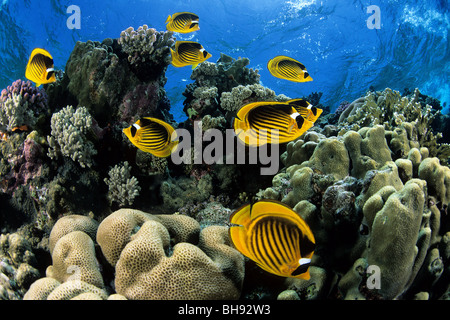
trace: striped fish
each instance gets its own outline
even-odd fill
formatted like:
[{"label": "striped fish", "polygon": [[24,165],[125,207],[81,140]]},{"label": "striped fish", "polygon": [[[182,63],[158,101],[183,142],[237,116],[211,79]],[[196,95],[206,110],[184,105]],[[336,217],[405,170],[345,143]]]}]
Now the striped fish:
[{"label": "striped fish", "polygon": [[183,67],[188,65],[192,65],[192,69],[195,69],[199,63],[203,62],[210,58],[212,55],[207,52],[199,43],[191,41],[177,41],[175,44],[175,50],[170,49],[172,56],[172,65],[176,67]]},{"label": "striped fish", "polygon": [[273,274],[285,277],[299,278],[308,280],[310,278],[309,269],[315,246],[315,240],[312,232],[308,225],[299,215],[286,205],[280,202],[272,200],[262,200],[253,204],[249,204],[242,207],[235,211],[230,218],[230,222],[234,225],[229,228],[230,237],[235,247],[244,255],[258,264],[262,269]]},{"label": "striped fish", "polygon": [[195,14],[187,12],[179,12],[181,13],[176,13],[171,16],[169,15],[165,22],[167,24],[165,28],[169,31],[181,33],[188,33],[199,30],[199,17]]},{"label": "striped fish", "polygon": [[[313,126],[314,122],[304,118],[297,110],[295,105],[291,105],[285,102],[254,102],[243,106],[238,112],[233,121],[233,125],[235,133],[240,140],[247,145],[252,146],[261,146],[267,143],[274,144],[286,143],[295,140]],[[305,113],[309,112],[307,108],[306,111],[300,110]]]},{"label": "striped fish", "polygon": [[173,127],[164,121],[154,118],[148,117],[144,117],[128,128],[123,129],[123,131],[130,141],[137,147],[144,152],[148,152],[158,157],[167,157],[174,151],[178,144],[176,133]]},{"label": "striped fish", "polygon": [[37,88],[42,84],[52,83],[56,81],[53,59],[49,52],[44,49],[39,48],[35,48],[32,52],[26,67],[25,76],[28,79],[35,82]]},{"label": "striped fish", "polygon": [[297,82],[307,82],[313,80],[309,73],[307,72],[306,68],[303,64],[296,60],[292,58],[285,56],[277,56],[268,62],[267,67],[271,74],[275,77],[292,81]]}]

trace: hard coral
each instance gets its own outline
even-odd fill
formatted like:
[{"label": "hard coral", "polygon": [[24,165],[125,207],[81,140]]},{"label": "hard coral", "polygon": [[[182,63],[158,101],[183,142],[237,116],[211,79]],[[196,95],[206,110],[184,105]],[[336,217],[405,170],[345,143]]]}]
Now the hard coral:
[{"label": "hard coral", "polygon": [[157,79],[162,72],[164,72],[167,67],[170,63],[170,49],[175,43],[175,39],[172,31],[157,31],[153,28],[150,28],[146,25],[142,25],[136,31],[132,26],[121,32],[118,42],[121,46],[123,51],[128,55],[128,62],[130,63],[131,67],[140,79],[145,81]]},{"label": "hard coral", "polygon": [[92,157],[97,154],[94,144],[89,138],[93,128],[93,120],[88,110],[84,107],[80,107],[75,110],[72,106],[68,106],[60,111],[53,114],[51,121],[51,136],[48,136],[49,149],[48,152],[49,157],[57,159],[61,154],[65,157],[70,157],[73,161],[78,162],[81,167],[90,167],[94,164]]},{"label": "hard coral", "polygon": [[[116,266],[116,275],[115,284],[117,292],[130,299],[235,299],[239,297],[243,279],[244,265],[243,256],[232,247],[228,234],[227,228],[215,226],[205,228],[199,233],[200,227],[194,219],[184,216],[159,215],[155,216],[138,211],[123,209],[106,218],[99,226],[98,241],[109,262]],[[199,241],[195,240],[195,234],[199,237]],[[183,241],[193,241],[193,243]]]},{"label": "hard coral", "polygon": [[2,90],[0,98],[0,130],[4,130],[11,131],[15,128],[25,125],[31,127],[35,126],[39,119],[46,116],[48,111],[48,101],[46,93],[41,89],[32,86],[31,81],[23,81],[19,79],[15,81],[5,89]]},{"label": "hard coral", "polygon": [[138,196],[141,189],[138,182],[137,178],[131,175],[131,167],[126,160],[122,165],[116,165],[108,172],[109,178],[105,178],[104,181],[108,186],[109,190],[107,196],[110,202],[110,203],[117,202],[120,206],[124,206],[131,205],[136,197]]}]

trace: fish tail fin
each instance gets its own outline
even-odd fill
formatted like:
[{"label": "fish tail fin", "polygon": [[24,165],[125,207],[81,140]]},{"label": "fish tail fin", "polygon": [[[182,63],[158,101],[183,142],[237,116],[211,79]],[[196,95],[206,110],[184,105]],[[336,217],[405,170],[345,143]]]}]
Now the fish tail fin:
[{"label": "fish tail fin", "polygon": [[168,23],[171,19],[171,15],[168,15],[167,19],[166,19],[165,23]]}]

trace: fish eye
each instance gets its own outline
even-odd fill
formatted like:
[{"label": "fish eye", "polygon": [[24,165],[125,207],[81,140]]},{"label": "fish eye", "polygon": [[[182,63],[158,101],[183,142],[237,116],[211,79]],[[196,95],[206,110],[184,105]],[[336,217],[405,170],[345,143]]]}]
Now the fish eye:
[{"label": "fish eye", "polygon": [[308,72],[304,72],[304,78],[306,79],[309,75],[309,73]]},{"label": "fish eye", "polygon": [[317,114],[317,108],[316,107],[312,107],[311,110],[314,116],[318,115]]},{"label": "fish eye", "polygon": [[205,49],[203,52],[203,57],[206,58],[208,54],[208,53]]}]

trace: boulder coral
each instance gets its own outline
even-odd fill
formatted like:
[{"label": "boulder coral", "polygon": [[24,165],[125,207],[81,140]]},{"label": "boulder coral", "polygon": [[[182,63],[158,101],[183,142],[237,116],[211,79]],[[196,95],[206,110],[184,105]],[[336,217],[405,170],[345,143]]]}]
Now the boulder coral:
[{"label": "boulder coral", "polygon": [[[317,247],[312,265],[327,270],[325,282],[322,276],[311,275],[311,282],[317,286],[330,281],[333,276],[340,275],[333,287],[324,288],[340,299],[408,299],[416,296],[438,299],[445,289],[444,265],[446,260],[441,258],[445,240],[447,207],[449,203],[450,177],[443,146],[435,143],[440,134],[434,134],[428,129],[429,123],[427,118],[434,114],[430,108],[421,104],[418,90],[408,99],[389,89],[379,93],[371,93],[353,102],[343,111],[336,130],[316,128],[288,144],[281,158],[286,167],[273,177],[272,186],[258,193],[259,197],[279,200],[289,205],[307,221],[315,235]],[[286,289],[294,290],[299,298],[307,299],[303,286]],[[378,270],[379,283],[374,287],[372,281],[373,270]],[[293,292],[287,292],[289,298]]]},{"label": "boulder coral", "polygon": [[[200,225],[195,219],[182,215],[154,215],[138,210],[123,208],[112,213],[99,224],[94,220],[86,216],[76,215],[65,216],[58,220],[51,232],[50,243],[53,264],[47,267],[46,276],[33,282],[23,298],[28,300],[111,299],[239,299],[241,292],[244,275],[244,257],[232,246],[227,227],[213,225],[200,230]],[[114,289],[105,284],[102,263],[110,264],[114,271]],[[97,243],[102,252],[94,249]]]},{"label": "boulder coral", "polygon": [[[115,287],[118,293],[130,299],[239,299],[243,279],[244,267],[243,256],[231,247],[226,227],[213,226],[204,229],[199,233],[200,227],[195,220],[186,216],[150,215],[136,210],[122,209],[109,216],[100,224],[97,237],[101,248],[106,258],[116,269]],[[173,247],[171,247],[171,233],[175,239]]]}]

